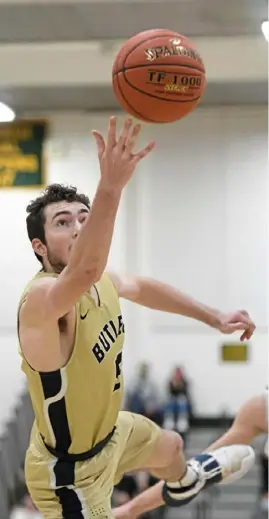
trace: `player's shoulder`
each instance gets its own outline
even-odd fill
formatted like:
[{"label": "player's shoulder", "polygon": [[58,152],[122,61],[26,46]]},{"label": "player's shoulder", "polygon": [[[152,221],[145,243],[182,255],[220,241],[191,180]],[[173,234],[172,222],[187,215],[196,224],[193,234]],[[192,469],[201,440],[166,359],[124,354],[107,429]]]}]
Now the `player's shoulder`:
[{"label": "player's shoulder", "polygon": [[35,276],[34,276],[26,286],[19,301],[18,312],[20,319],[26,320],[34,318],[36,319],[37,315],[38,314],[42,315],[45,311],[45,307],[44,303],[46,295],[56,282],[57,280],[57,275],[46,273],[40,272]]},{"label": "player's shoulder", "polygon": [[102,277],[103,277],[103,279],[108,281],[109,283],[113,285],[117,292],[119,291],[120,280],[120,276],[113,270],[109,269],[105,271]]},{"label": "player's shoulder", "polygon": [[48,276],[46,277],[42,277],[34,279],[30,285],[26,294],[26,296],[31,297],[36,296],[36,297],[40,296],[54,285],[57,281],[56,277],[52,276]]},{"label": "player's shoulder", "polygon": [[54,284],[55,284],[58,275],[53,273],[47,273],[43,271],[40,271],[28,282],[23,291],[20,299],[20,303],[27,299],[29,294],[38,294]]}]

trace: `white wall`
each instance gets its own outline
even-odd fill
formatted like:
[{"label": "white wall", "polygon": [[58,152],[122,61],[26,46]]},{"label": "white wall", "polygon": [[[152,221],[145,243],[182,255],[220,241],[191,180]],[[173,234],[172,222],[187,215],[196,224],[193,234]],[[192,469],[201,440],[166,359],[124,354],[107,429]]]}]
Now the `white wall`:
[{"label": "white wall", "polygon": [[[140,168],[125,194],[118,218],[116,232],[111,253],[110,264],[120,270],[151,275],[171,283],[186,291],[210,305],[229,310],[243,307],[250,311],[257,323],[257,331],[252,343],[251,361],[245,366],[221,365],[218,360],[218,347],[223,337],[201,325],[176,316],[150,312],[129,304],[124,305],[127,332],[125,362],[127,384],[134,366],[139,360],[149,360],[162,385],[175,362],[184,365],[192,380],[194,397],[199,414],[217,414],[223,407],[234,413],[244,398],[262,390],[267,378],[267,331],[268,321],[267,290],[267,108],[220,108],[198,109],[190,116],[176,124],[168,126],[145,126],[142,140],[156,138],[158,148]],[[38,266],[27,240],[25,228],[25,208],[29,200],[37,195],[37,190],[1,190],[0,195],[2,216],[0,227],[3,249],[0,261],[0,277],[2,293],[0,300],[0,345],[4,361],[0,366],[0,422],[5,418],[24,381],[20,368],[16,340],[16,307],[21,291]],[[90,135],[90,128],[106,129],[107,115],[54,115],[51,120],[51,132],[47,145],[48,167],[48,182],[73,183],[92,197],[98,180],[98,169],[93,140]]]},{"label": "white wall", "polygon": [[245,365],[224,365],[220,363],[218,347],[224,338],[203,326],[185,319],[161,313],[144,312],[142,337],[140,355],[148,359],[153,359],[155,371],[160,380],[170,371],[173,362],[182,363],[192,378],[194,396],[198,413],[215,415],[222,407],[234,413],[243,401],[254,393],[261,391],[267,380],[268,314],[267,294],[268,280],[267,122],[267,109],[237,108],[232,107],[198,111],[168,131],[162,127],[155,128],[160,149],[152,157],[150,174],[140,177],[140,218],[139,265],[143,271],[174,284],[206,303],[228,311],[238,308],[246,308],[257,322],[257,331],[251,345],[251,362]]}]

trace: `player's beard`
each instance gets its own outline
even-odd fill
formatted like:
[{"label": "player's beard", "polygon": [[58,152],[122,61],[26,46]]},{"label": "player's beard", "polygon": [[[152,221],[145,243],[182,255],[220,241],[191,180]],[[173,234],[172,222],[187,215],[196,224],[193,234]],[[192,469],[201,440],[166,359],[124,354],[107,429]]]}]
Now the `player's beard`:
[{"label": "player's beard", "polygon": [[52,268],[54,273],[60,274],[66,266],[67,265],[57,258],[47,247],[47,257],[50,264]]}]

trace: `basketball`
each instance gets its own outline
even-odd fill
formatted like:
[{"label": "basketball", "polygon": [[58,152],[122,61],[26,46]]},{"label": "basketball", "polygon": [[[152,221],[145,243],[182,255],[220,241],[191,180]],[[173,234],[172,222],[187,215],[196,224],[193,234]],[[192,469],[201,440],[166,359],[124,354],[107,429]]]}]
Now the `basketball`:
[{"label": "basketball", "polygon": [[194,45],[188,38],[175,32],[163,29],[155,29],[142,32],[129,39],[121,48],[114,61],[112,75],[114,92],[121,106],[130,114],[138,119],[148,122],[161,123],[167,123],[176,121],[187,115],[198,105],[205,88],[205,68],[202,59]]}]

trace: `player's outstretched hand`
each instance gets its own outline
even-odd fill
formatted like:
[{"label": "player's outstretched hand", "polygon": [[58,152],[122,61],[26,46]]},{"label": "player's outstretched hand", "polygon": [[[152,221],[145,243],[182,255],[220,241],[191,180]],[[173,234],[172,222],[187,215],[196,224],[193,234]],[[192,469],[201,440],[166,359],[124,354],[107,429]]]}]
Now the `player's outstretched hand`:
[{"label": "player's outstretched hand", "polygon": [[145,148],[138,152],[134,152],[135,148],[141,128],[141,124],[134,124],[130,118],[126,119],[118,138],[116,131],[116,117],[112,116],[109,121],[107,141],[101,133],[95,130],[92,132],[96,141],[98,154],[100,165],[102,182],[111,189],[123,189],[130,179],[138,163],[147,156],[148,156],[155,146],[155,142],[151,141]]},{"label": "player's outstretched hand", "polygon": [[256,327],[249,315],[244,309],[240,311],[236,311],[232,313],[226,314],[221,315],[220,320],[220,324],[218,328],[222,333],[227,334],[231,334],[237,331],[243,331],[242,336],[241,334],[240,340],[242,341],[250,339],[254,332]]}]

